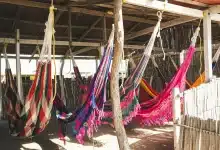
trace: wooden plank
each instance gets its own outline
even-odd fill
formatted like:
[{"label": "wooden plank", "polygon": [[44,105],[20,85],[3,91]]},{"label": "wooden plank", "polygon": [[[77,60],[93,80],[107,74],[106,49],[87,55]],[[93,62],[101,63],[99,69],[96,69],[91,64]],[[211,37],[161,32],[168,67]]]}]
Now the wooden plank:
[{"label": "wooden plank", "polygon": [[206,4],[195,1],[191,0],[173,0],[174,2],[178,2],[192,5],[203,7],[208,7],[208,5]]},{"label": "wooden plank", "polygon": [[[45,28],[45,23],[32,21],[24,20],[19,20],[20,23],[28,24],[33,25],[40,26],[44,26]],[[72,28],[77,29],[87,29],[90,27],[88,26],[80,26],[72,25]],[[13,21],[16,19],[14,18],[12,18],[0,17],[0,20]],[[57,24],[56,23],[55,28],[68,28],[68,26],[66,25]],[[99,27],[96,27],[92,28],[92,30],[102,30],[104,29]],[[107,28],[107,29],[105,30],[110,31],[112,30]]]},{"label": "wooden plank", "polygon": [[[20,44],[31,45],[37,45],[37,44],[41,45],[43,44],[43,40],[27,39],[20,39]],[[102,44],[99,43],[93,42],[72,42],[72,45],[75,46],[87,46],[98,47]],[[6,42],[10,44],[15,44],[15,39],[11,38],[0,38],[0,43],[2,43]],[[69,41],[56,41],[55,45],[56,44],[58,46],[69,46]]]},{"label": "wooden plank", "polygon": [[16,53],[15,51],[16,55],[16,81],[18,93],[20,100],[22,104],[24,103],[23,94],[22,86],[21,71],[20,55],[20,31],[18,28],[16,31]]},{"label": "wooden plank", "polygon": [[[174,19],[170,21],[164,22],[166,23],[161,23],[161,29],[167,28],[177,25],[192,21],[197,19],[198,18],[188,17],[179,17],[181,18]],[[151,27],[150,27],[139,31],[134,33],[128,34],[125,39],[128,40],[141,36],[148,34],[150,34],[152,31],[153,33],[154,27],[155,26]]]},{"label": "wooden plank", "polygon": [[210,13],[211,13],[215,14],[220,13],[220,5],[216,5],[212,6],[208,9]]},{"label": "wooden plank", "polygon": [[203,24],[204,44],[204,57],[205,61],[204,59],[205,65],[205,80],[208,81],[212,78],[213,74],[212,69],[212,43],[211,26],[211,18],[208,11],[205,11],[204,14]]},{"label": "wooden plank", "polygon": [[[126,0],[126,2],[125,3],[139,6],[154,9],[164,11],[176,14],[188,16],[193,17],[199,18],[203,18],[203,11],[196,9],[185,7],[169,3],[165,3],[161,1],[155,0],[154,1],[150,0]],[[220,15],[216,15],[219,17],[213,18],[214,21],[220,21]]]},{"label": "wooden plank", "polygon": [[21,7],[19,6],[18,5],[16,12],[16,16],[13,22],[12,27],[12,31],[14,31],[18,22],[20,18],[21,11]]},{"label": "wooden plank", "polygon": [[174,150],[180,150],[180,126],[177,125],[181,123],[181,105],[180,98],[179,94],[180,94],[179,88],[174,88],[173,91],[173,97],[172,106],[173,110],[171,111],[173,111],[173,115],[174,129]]},{"label": "wooden plank", "polygon": [[74,55],[72,56],[78,55],[82,53],[89,52],[87,51],[94,50],[96,48],[94,47],[86,47],[84,48],[83,48],[79,50],[72,53]]},{"label": "wooden plank", "polygon": [[[33,1],[23,0],[0,0],[0,3],[4,3],[18,5],[29,7],[42,8],[47,9],[51,6],[50,5],[49,3],[45,3]],[[72,7],[71,10],[71,12],[81,13],[84,14],[96,16],[105,16],[111,18],[115,17],[112,14],[105,12],[93,10],[87,9],[86,8]],[[155,24],[155,21],[144,19],[146,18],[142,18],[131,16],[125,15],[122,17],[124,17],[123,19],[128,21],[137,22],[145,23],[150,24]],[[62,11],[68,11],[67,8],[68,7],[58,6],[60,5],[55,5],[56,9]]]},{"label": "wooden plank", "polygon": [[56,25],[62,15],[63,15],[64,11],[58,11],[56,15],[54,21],[55,26]]},{"label": "wooden plank", "polygon": [[79,41],[83,40],[94,27],[102,20],[102,17],[100,17],[92,24],[91,25],[81,36],[79,39]]},{"label": "wooden plank", "polygon": [[[2,92],[3,94],[2,89],[2,82],[1,82],[0,83],[0,120],[4,119],[2,118],[3,116],[3,95]],[[2,77],[1,79],[2,75],[3,69],[1,67],[2,62],[1,61],[2,60],[0,56],[0,76],[1,80],[2,81]],[[1,52],[0,54],[1,56]]]}]

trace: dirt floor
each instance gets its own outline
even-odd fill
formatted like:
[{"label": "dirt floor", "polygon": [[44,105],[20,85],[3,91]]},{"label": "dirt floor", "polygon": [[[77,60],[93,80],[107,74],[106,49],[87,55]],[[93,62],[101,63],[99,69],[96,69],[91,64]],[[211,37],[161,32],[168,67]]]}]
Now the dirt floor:
[{"label": "dirt floor", "polygon": [[[57,134],[57,125],[56,121],[52,121],[49,125],[45,132],[38,136],[31,139],[18,139],[10,137],[8,133],[8,126],[6,121],[0,121],[0,150],[77,150],[81,149],[86,150],[119,150],[116,137],[115,132],[111,127],[107,126],[103,126],[99,128],[98,132],[94,134],[93,140],[87,139],[84,145],[79,145],[75,139],[68,139],[66,145],[58,139]],[[173,130],[172,125],[166,125],[168,126],[160,127],[141,128],[139,127],[126,127],[129,143],[132,150],[173,150]],[[71,137],[71,135],[68,136]]]}]

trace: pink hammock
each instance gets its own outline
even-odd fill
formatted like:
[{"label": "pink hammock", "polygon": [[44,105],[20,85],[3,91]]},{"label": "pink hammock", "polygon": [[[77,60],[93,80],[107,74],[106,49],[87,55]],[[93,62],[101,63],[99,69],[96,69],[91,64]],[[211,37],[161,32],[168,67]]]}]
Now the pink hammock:
[{"label": "pink hammock", "polygon": [[[173,77],[171,81],[161,93],[153,99],[141,104],[141,109],[139,113],[136,118],[139,121],[143,124],[148,125],[161,125],[168,121],[170,121],[172,118],[172,89],[176,87],[178,87],[179,88],[181,92],[183,92],[185,88],[185,78],[187,71],[189,67],[195,51],[195,46],[194,48],[193,43],[189,48],[187,54],[187,55],[184,61],[174,77]],[[151,104],[151,106],[148,105]]]}]

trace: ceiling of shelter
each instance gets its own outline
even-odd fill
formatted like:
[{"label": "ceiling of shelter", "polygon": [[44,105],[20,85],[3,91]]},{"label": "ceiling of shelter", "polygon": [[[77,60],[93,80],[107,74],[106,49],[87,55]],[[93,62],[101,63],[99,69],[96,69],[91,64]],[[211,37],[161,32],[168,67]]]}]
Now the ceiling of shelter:
[{"label": "ceiling of shelter", "polygon": [[[84,42],[92,42],[101,43],[105,42],[104,19],[106,23],[106,39],[109,36],[113,22],[113,7],[112,0],[54,0],[55,6],[61,7],[66,9],[70,5],[72,9],[72,33],[73,41]],[[10,2],[3,2],[0,0],[0,38],[15,38],[15,29],[20,29],[20,35],[21,39],[33,39],[42,40],[44,35],[45,22],[48,16],[48,9],[44,9],[50,4],[51,0],[33,0],[36,2],[25,0],[10,0]],[[123,8],[125,35],[125,44],[140,45],[144,45],[150,39],[150,34],[136,34],[139,32],[153,27],[156,23],[158,18],[157,15],[157,11],[145,8],[125,4]],[[199,23],[199,20],[194,20],[186,23],[162,30],[161,34],[163,41],[163,47],[174,51],[178,51],[187,47],[190,41],[193,31]],[[55,20],[56,40],[63,41],[68,41],[68,12],[58,9],[55,13]],[[178,20],[184,19],[187,17],[165,12],[163,15],[162,25],[170,21],[172,23]],[[34,50],[36,46],[34,45],[21,45],[21,53],[27,54],[31,54]],[[220,29],[219,25],[214,23],[213,26],[213,41],[219,41],[220,35]],[[68,46],[56,46],[56,54],[64,55],[68,51]],[[96,46],[89,51],[78,55],[84,55],[97,56],[98,52]],[[8,49],[9,53],[15,53],[14,45],[11,45]],[[74,47],[73,50],[75,52],[86,47]],[[157,40],[155,46],[156,47],[161,47],[159,40]],[[132,48],[124,51],[127,53],[132,52]],[[204,9],[205,5],[198,8],[200,9]],[[34,4],[31,8],[27,6]],[[179,0],[175,0],[174,4]],[[44,8],[40,7],[44,6]]]}]

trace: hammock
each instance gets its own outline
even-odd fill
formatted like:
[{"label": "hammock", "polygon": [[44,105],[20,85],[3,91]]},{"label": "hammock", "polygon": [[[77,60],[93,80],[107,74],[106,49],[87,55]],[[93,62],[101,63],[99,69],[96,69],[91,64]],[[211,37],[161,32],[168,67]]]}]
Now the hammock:
[{"label": "hammock", "polygon": [[[146,99],[150,99],[158,95],[157,91],[152,88],[147,82],[146,80],[142,78],[140,84],[139,99],[139,101],[140,103],[146,100]],[[166,83],[165,78],[162,74],[158,67],[158,66],[154,59],[152,59],[152,61],[161,79],[164,84]],[[134,70],[136,67],[136,65],[132,57],[131,59],[130,57],[129,61],[131,65],[132,70]]]},{"label": "hammock", "polygon": [[[161,19],[162,19],[162,15],[160,12],[158,18],[158,22],[155,27],[151,37],[144,51],[144,53],[140,61],[140,62],[136,68],[133,72],[127,79],[124,84],[124,88],[120,88],[121,109],[122,109],[123,122],[125,125],[129,123],[132,119],[134,117],[137,115],[139,110],[140,110],[140,104],[139,104],[137,95],[138,91],[138,85],[139,85],[143,75],[145,69],[147,65],[150,58],[151,53],[153,48],[156,37],[159,31]],[[107,124],[105,123],[110,124],[108,123],[112,122],[112,117],[113,115],[111,109],[110,110],[106,108],[105,107],[105,111],[103,121],[102,123]]]},{"label": "hammock", "polygon": [[49,122],[51,115],[51,111],[53,103],[53,90],[52,86],[51,63],[51,50],[52,42],[54,31],[53,27],[54,23],[54,17],[53,6],[51,6],[49,16],[46,25],[45,35],[42,49],[39,60],[37,65],[37,69],[34,80],[27,96],[23,105],[19,95],[18,91],[14,80],[12,74],[6,52],[6,44],[4,48],[6,64],[6,68],[5,72],[6,76],[6,88],[5,95],[7,99],[5,103],[7,110],[8,120],[10,133],[12,136],[27,137],[33,136],[42,132],[45,128]]},{"label": "hammock", "polygon": [[[192,87],[196,87],[205,82],[205,72],[203,72],[194,83],[192,86]],[[212,60],[212,68],[214,71],[215,68],[220,55],[220,47],[219,47],[214,56]]]},{"label": "hammock", "polygon": [[153,99],[144,103],[141,104],[141,108],[142,108],[136,118],[137,120],[146,125],[161,125],[168,121],[172,120],[172,89],[176,87],[178,87],[182,93],[183,90],[184,92],[185,84],[185,77],[188,69],[192,60],[194,52],[195,52],[195,45],[198,34],[200,29],[198,27],[195,32],[192,39],[191,45],[188,50],[187,55],[184,61],[181,65],[174,77],[173,77],[171,81],[161,93]]},{"label": "hammock", "polygon": [[[107,45],[107,46],[103,55],[99,66],[96,73],[93,78],[90,85],[86,99],[85,103],[79,108],[75,111],[71,113],[69,113],[63,104],[62,101],[58,95],[56,97],[54,103],[57,110],[59,110],[59,114],[57,116],[61,123],[66,125],[68,123],[72,122],[72,127],[73,135],[75,136],[79,143],[83,143],[83,137],[84,137],[86,133],[90,138],[93,133],[93,131],[99,124],[100,126],[100,121],[102,117],[104,104],[106,100],[106,86],[108,78],[108,74],[110,70],[110,67],[112,59],[113,52],[114,30],[114,25]],[[60,137],[64,137],[66,135],[65,131],[67,130],[63,129]],[[79,69],[78,68],[75,64],[75,69]],[[79,75],[81,74],[78,71]],[[79,70],[74,70],[77,71]]]}]

